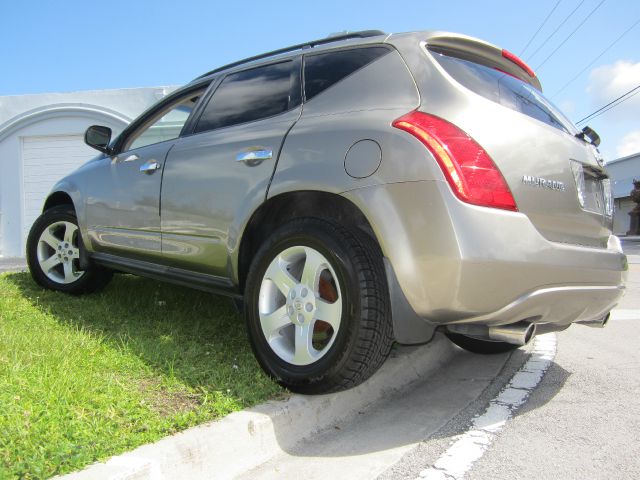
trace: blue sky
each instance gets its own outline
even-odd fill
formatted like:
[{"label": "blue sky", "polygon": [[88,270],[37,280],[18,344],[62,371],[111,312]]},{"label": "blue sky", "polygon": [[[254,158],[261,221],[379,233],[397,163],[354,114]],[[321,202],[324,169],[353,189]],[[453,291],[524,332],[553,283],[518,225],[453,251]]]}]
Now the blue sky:
[{"label": "blue sky", "polygon": [[[3,27],[0,31],[0,60],[3,74],[0,78],[0,95],[183,84],[205,71],[237,59],[344,30],[379,29],[391,32],[431,29],[448,30],[476,36],[519,54],[558,0],[542,0],[535,2],[487,0],[481,1],[370,1],[225,1],[109,1],[102,2],[13,0],[2,5]],[[562,86],[584,68],[625,30],[640,18],[640,0],[605,0],[574,34],[537,71],[546,93],[574,122],[640,83],[640,24],[636,27],[559,94],[555,95]],[[588,123],[603,136],[602,150],[608,160],[640,150],[640,94],[620,106]],[[602,0],[562,0],[523,56],[534,69],[556,49]],[[578,9],[533,57],[528,58],[579,4]]]}]

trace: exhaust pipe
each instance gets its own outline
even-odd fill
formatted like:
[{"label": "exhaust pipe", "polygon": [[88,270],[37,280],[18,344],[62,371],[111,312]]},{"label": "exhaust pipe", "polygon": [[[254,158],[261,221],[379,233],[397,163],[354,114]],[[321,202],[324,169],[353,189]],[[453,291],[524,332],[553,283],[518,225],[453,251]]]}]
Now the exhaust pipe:
[{"label": "exhaust pipe", "polygon": [[537,325],[522,321],[514,324],[491,327],[489,327],[488,332],[489,339],[493,340],[521,346],[526,345],[535,335]]},{"label": "exhaust pipe", "polygon": [[610,312],[603,317],[596,319],[577,322],[578,324],[594,328],[604,328],[608,322],[608,321],[610,317]]},{"label": "exhaust pipe", "polygon": [[521,321],[513,324],[489,327],[485,325],[461,324],[448,325],[446,328],[450,332],[490,341],[498,341],[520,346],[526,345],[535,335],[536,329],[536,325],[525,321]]}]

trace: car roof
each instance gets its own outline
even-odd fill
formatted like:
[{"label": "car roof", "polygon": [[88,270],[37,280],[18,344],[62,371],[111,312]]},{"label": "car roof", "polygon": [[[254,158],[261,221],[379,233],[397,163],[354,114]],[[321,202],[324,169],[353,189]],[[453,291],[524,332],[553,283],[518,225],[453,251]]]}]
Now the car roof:
[{"label": "car roof", "polygon": [[366,30],[328,36],[328,37],[286,47],[247,58],[219,67],[195,78],[190,84],[197,83],[202,80],[224,71],[230,71],[238,67],[245,68],[253,64],[263,63],[259,60],[271,60],[285,58],[296,55],[301,51],[307,50],[312,48],[315,50],[322,46],[330,44],[331,48],[344,45],[366,43],[362,41],[373,39],[380,41],[389,35],[381,30]]}]

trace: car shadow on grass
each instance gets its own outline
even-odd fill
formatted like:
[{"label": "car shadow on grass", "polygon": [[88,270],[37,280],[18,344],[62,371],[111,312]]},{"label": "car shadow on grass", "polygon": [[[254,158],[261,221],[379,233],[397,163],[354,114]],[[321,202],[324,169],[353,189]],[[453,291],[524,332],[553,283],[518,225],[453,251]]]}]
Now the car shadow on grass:
[{"label": "car shadow on grass", "polygon": [[[284,395],[283,389],[263,374],[254,358],[246,335],[243,321],[230,300],[224,297],[130,275],[117,274],[109,285],[100,293],[77,296],[45,290],[35,284],[27,272],[5,274],[5,279],[18,288],[22,296],[39,309],[54,316],[58,323],[94,333],[110,346],[137,355],[152,372],[151,377],[141,380],[141,388],[148,389],[156,399],[159,410],[190,409],[215,397],[226,405],[219,413],[220,415]],[[158,397],[164,391],[172,394]]]}]

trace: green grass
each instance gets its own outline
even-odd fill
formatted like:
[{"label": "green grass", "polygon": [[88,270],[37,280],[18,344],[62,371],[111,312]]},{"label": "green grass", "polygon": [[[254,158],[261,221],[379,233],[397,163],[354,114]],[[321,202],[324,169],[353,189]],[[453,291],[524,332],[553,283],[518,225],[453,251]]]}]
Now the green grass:
[{"label": "green grass", "polygon": [[227,299],[128,275],[117,275],[103,293],[76,297],[44,290],[35,285],[27,273],[0,274],[0,478],[44,478],[71,471],[181,430],[284,394],[283,390],[263,374],[253,356],[240,317]]}]

